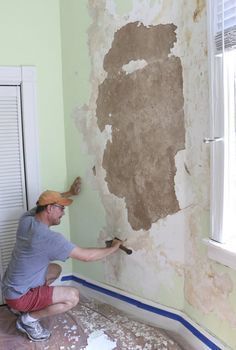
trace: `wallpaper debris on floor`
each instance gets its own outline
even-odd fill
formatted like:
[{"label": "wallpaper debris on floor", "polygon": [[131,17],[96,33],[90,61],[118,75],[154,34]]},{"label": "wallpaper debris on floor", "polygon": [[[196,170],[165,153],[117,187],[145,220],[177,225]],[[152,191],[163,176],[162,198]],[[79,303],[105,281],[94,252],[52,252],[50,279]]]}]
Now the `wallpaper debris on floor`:
[{"label": "wallpaper debris on floor", "polygon": [[48,341],[34,343],[25,336],[18,332],[15,327],[16,316],[9,311],[6,306],[0,306],[0,349],[9,350],[71,350],[153,350],[181,350],[181,347],[174,341],[162,330],[131,319],[131,318],[113,307],[109,305],[92,300],[83,299],[77,306],[67,313],[45,319],[42,322],[44,326],[49,328],[52,332],[51,336]]}]

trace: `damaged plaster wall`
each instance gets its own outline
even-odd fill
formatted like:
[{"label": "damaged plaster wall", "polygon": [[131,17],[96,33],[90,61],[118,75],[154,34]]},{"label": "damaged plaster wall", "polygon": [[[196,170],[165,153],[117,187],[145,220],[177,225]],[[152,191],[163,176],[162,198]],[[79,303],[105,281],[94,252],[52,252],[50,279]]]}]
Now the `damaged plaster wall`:
[{"label": "damaged plaster wall", "polygon": [[[184,301],[183,296],[184,271],[183,267],[184,259],[184,236],[185,228],[184,214],[180,209],[185,209],[188,205],[184,197],[181,203],[176,198],[178,189],[174,184],[174,178],[178,176],[175,164],[177,160],[183,165],[184,157],[181,153],[184,148],[184,125],[182,72],[180,59],[171,53],[176,40],[175,26],[171,24],[149,28],[143,17],[143,27],[136,23],[133,27],[134,36],[139,37],[139,30],[143,31],[147,39],[148,32],[153,32],[154,37],[150,42],[148,53],[145,52],[145,45],[139,52],[131,51],[125,60],[120,56],[124,82],[132,77],[138,81],[142,90],[142,78],[149,75],[151,70],[156,78],[148,79],[151,87],[158,78],[162,85],[155,94],[150,87],[146,95],[146,117],[144,108],[142,113],[136,111],[137,116],[136,129],[140,137],[144,137],[146,127],[146,141],[139,140],[144,149],[140,155],[140,170],[137,166],[136,183],[136,190],[140,191],[142,185],[147,194],[148,186],[152,186],[156,193],[167,193],[166,210],[159,214],[158,195],[151,197],[153,192],[149,188],[150,208],[150,214],[133,224],[136,229],[131,226],[130,221],[136,219],[134,215],[130,219],[125,196],[113,195],[110,191],[106,179],[107,173],[104,167],[105,153],[109,143],[122,146],[128,134],[119,133],[121,139],[114,143],[114,126],[104,122],[103,132],[99,131],[97,113],[99,93],[109,74],[115,78],[113,67],[107,69],[109,73],[104,69],[104,59],[114,43],[114,34],[120,30],[126,33],[128,20],[122,17],[116,23],[112,14],[111,2],[98,3],[90,1],[88,6],[91,16],[94,20],[88,30],[88,42],[91,64],[90,78],[92,89],[89,102],[77,108],[74,114],[75,121],[84,138],[84,151],[93,156],[94,160],[87,174],[86,178],[94,189],[99,192],[102,205],[105,210],[105,224],[99,234],[98,242],[102,245],[107,238],[117,235],[121,238],[126,238],[135,251],[131,258],[122,254],[111,257],[104,265],[105,274],[102,278],[105,282],[154,301],[160,300],[165,304],[182,309]],[[161,100],[159,94],[165,96],[167,87],[161,76],[160,68],[165,60],[168,64],[165,70],[166,78],[173,82],[173,96],[175,91],[176,96],[171,103],[162,104],[163,113],[158,112],[155,97]],[[158,181],[161,177],[152,164],[160,148],[159,159],[159,168],[164,168],[163,178],[169,177],[166,188],[162,189]],[[168,38],[166,43],[156,49],[160,54],[158,60],[151,44],[156,35]],[[124,124],[128,117],[133,124],[134,107],[127,110],[127,118],[122,118]],[[138,89],[133,88],[134,99],[132,103],[132,91],[129,99],[133,105],[138,102]],[[155,140],[154,128],[159,129],[160,144],[152,144]],[[166,143],[161,145],[164,136],[169,140],[169,145],[166,149]],[[131,137],[126,148],[127,153],[132,146]],[[173,216],[178,224],[179,230],[176,234]],[[173,234],[177,237],[178,249],[175,249],[177,243],[172,240]],[[127,187],[126,195],[132,195],[131,187]],[[132,167],[126,170],[123,166],[123,175],[127,171],[127,178]],[[158,123],[156,115],[162,116],[162,123]],[[175,138],[176,144],[170,142],[171,134]],[[131,198],[131,210],[136,200]],[[159,215],[165,219],[161,222],[157,221]],[[154,178],[148,183],[149,173]],[[120,121],[109,116],[110,121]],[[176,122],[172,121],[171,115],[175,116]],[[135,155],[132,150],[129,160]],[[143,192],[143,197],[147,204],[147,198]],[[148,106],[149,102],[153,107],[154,111]],[[98,23],[103,25],[98,30]],[[164,158],[167,153],[169,161]],[[157,226],[160,233],[156,235]],[[130,77],[126,72],[131,70]],[[148,9],[149,17],[152,9]],[[146,89],[144,85],[141,94]],[[152,165],[153,170],[147,168]],[[156,217],[157,222],[152,224]],[[116,102],[119,104],[120,96]],[[126,124],[122,125],[124,131]],[[123,100],[124,107],[125,111],[125,100]],[[127,44],[132,40],[132,36]]]},{"label": "damaged plaster wall", "polygon": [[[104,68],[108,75],[99,88],[96,113],[100,130],[104,130],[106,125],[112,125],[112,140],[107,142],[103,158],[103,166],[106,171],[106,180],[110,192],[121,198],[125,198],[129,223],[134,230],[149,229],[154,222],[180,210],[174,187],[174,178],[176,174],[175,159],[177,152],[184,148],[185,132],[184,124],[182,70],[180,59],[173,56],[167,57],[176,40],[175,25],[160,25],[147,27],[137,21],[124,26],[115,33],[111,48],[104,58]],[[146,63],[143,68],[135,67],[135,63],[139,60]],[[129,74],[127,70],[131,62],[133,69]],[[122,69],[126,65],[126,71]]]},{"label": "damaged plaster wall", "polygon": [[[133,254],[128,256],[120,252],[106,259],[103,264],[85,265],[74,262],[75,271],[149,300],[183,310],[193,319],[232,347],[236,349],[236,305],[235,272],[208,259],[207,252],[202,240],[209,233],[209,149],[201,142],[208,132],[208,116],[209,112],[208,89],[206,6],[205,1],[135,0],[102,0],[98,2],[94,0],[83,1],[71,0],[71,15],[74,20],[67,23],[73,30],[74,41],[83,42],[83,50],[78,49],[76,56],[73,45],[66,51],[73,54],[73,68],[69,59],[65,64],[74,84],[71,88],[69,79],[65,87],[65,103],[71,98],[67,106],[66,128],[68,152],[68,173],[72,177],[82,171],[84,185],[80,200],[71,210],[72,240],[84,246],[94,243],[103,246],[106,239],[116,236],[127,239],[127,245],[133,249]],[[70,42],[72,31],[63,38],[66,43]],[[68,17],[68,2],[61,0]],[[82,15],[80,23],[75,19]],[[84,16],[89,19],[85,25]],[[88,75],[83,76],[84,68]],[[85,57],[79,56],[86,51]],[[69,117],[73,112],[73,119]]]}]

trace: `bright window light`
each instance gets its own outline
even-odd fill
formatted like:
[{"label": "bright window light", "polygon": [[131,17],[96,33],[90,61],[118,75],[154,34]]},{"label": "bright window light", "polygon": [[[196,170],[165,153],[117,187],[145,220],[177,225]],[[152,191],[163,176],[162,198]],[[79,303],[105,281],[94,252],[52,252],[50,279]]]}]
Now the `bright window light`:
[{"label": "bright window light", "polygon": [[210,143],[211,153],[211,239],[217,242],[234,245],[236,250],[236,227],[235,223],[236,213],[236,0],[208,0],[209,45],[210,95],[211,108],[210,133],[204,142]]}]

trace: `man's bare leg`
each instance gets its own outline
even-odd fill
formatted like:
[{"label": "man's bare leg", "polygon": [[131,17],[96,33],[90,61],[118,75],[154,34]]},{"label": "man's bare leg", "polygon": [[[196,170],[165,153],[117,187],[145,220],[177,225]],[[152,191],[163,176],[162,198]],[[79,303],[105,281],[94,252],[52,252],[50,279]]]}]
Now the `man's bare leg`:
[{"label": "man's bare leg", "polygon": [[42,310],[34,311],[28,313],[24,313],[20,316],[18,318],[16,322],[16,327],[21,333],[26,333],[29,338],[34,341],[41,341],[46,340],[50,337],[51,333],[50,331],[42,326],[39,321],[42,318],[49,316],[54,315],[65,312],[76,306],[79,300],[79,292],[77,288],[71,287],[67,287],[60,286],[56,287],[53,287],[52,304]]},{"label": "man's bare leg", "polygon": [[[79,290],[73,287],[59,286],[54,286],[52,299],[53,303],[47,307],[41,310],[29,312],[30,316],[34,318],[39,319],[49,316],[65,312],[76,306],[79,301]],[[61,266],[55,263],[48,264],[49,265],[46,277],[46,285],[52,284],[59,276],[61,272]]]},{"label": "man's bare leg", "polygon": [[62,269],[60,265],[55,263],[50,263],[52,264],[49,264],[46,277],[46,285],[49,286],[51,284],[60,276]]},{"label": "man's bare leg", "polygon": [[29,312],[30,316],[36,319],[40,319],[45,317],[54,315],[65,312],[71,309],[75,306],[76,306],[79,301],[79,291],[78,289],[74,287],[61,286],[57,286],[53,288],[53,304],[41,310]]}]

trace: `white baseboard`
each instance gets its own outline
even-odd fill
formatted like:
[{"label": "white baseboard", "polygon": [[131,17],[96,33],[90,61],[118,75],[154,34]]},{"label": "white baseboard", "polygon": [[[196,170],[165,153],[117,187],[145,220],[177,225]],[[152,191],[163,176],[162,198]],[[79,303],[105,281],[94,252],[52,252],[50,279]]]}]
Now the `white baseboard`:
[{"label": "white baseboard", "polygon": [[216,338],[207,332],[191,320],[187,315],[180,311],[166,307],[162,305],[143,299],[110,286],[98,282],[77,274],[65,275],[61,277],[61,283],[76,286],[80,285],[80,294],[111,305],[122,311],[127,313],[137,320],[143,321],[148,324],[161,328],[168,332],[171,332],[171,336],[186,350],[230,350],[230,348],[225,345]]}]

